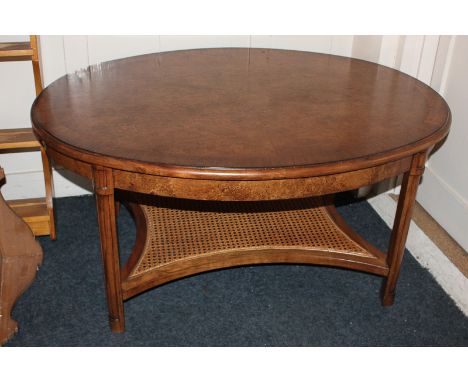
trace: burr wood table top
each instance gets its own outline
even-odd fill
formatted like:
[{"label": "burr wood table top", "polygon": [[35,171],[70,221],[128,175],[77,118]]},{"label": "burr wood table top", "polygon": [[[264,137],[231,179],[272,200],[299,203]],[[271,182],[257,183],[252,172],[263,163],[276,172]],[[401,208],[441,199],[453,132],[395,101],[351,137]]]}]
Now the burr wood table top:
[{"label": "burr wood table top", "polygon": [[[31,115],[34,131],[54,162],[93,180],[96,199],[111,330],[124,332],[123,301],[163,283],[205,271],[249,264],[288,263],[330,265],[370,272],[384,277],[382,303],[387,306],[392,304],[417,189],[428,153],[448,132],[451,118],[448,106],[438,94],[420,81],[394,70],[361,60],[307,52],[261,49],[226,48],[157,53],[108,62],[60,78],[43,91],[33,104]],[[352,231],[334,209],[330,194],[358,188],[404,173],[398,207],[387,256]],[[116,223],[117,209],[116,198],[128,204],[136,223],[135,245],[124,266],[120,265]]]},{"label": "burr wood table top", "polygon": [[306,177],[367,168],[411,155],[429,148],[446,135],[450,124],[450,111],[444,100],[433,90],[419,81],[396,70],[357,59],[307,52],[265,49],[223,48],[156,53],[107,62],[61,78],[44,90],[34,103],[31,116],[35,132],[46,145],[93,165],[101,165],[120,170],[183,178],[263,180]]}]

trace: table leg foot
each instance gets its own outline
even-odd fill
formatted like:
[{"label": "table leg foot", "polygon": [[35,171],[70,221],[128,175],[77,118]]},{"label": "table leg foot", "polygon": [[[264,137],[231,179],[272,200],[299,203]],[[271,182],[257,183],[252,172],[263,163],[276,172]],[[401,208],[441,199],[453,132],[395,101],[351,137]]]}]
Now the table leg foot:
[{"label": "table leg foot", "polygon": [[388,288],[388,285],[386,281],[384,281],[381,291],[381,298],[382,304],[385,308],[394,304],[395,296],[395,291]]},{"label": "table leg foot", "polygon": [[125,332],[125,324],[123,320],[117,318],[109,317],[109,321],[110,327],[112,332],[117,333],[121,333]]}]

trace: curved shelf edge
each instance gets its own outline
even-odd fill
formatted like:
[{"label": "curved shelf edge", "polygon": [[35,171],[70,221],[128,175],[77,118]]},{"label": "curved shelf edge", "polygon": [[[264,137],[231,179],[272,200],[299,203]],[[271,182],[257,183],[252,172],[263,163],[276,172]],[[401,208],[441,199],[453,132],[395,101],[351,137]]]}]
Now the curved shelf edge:
[{"label": "curved shelf edge", "polygon": [[[172,205],[160,207],[139,205],[134,202],[127,204],[136,223],[137,233],[136,241],[131,255],[121,271],[123,298],[128,299],[149,289],[177,279],[214,270],[247,265],[272,264],[300,264],[333,266],[387,276],[389,268],[384,254],[361,237],[348,226],[332,204],[331,197],[305,199],[296,203],[292,207],[301,209],[290,212],[285,208],[289,206],[278,203],[278,211],[262,213],[243,211],[240,215],[235,212],[231,214],[218,211],[204,212],[196,212],[186,209],[187,205]],[[290,233],[296,226],[291,221],[305,216],[307,222],[304,228],[297,226],[299,236],[294,233],[276,238],[281,229],[272,233],[271,229],[275,229],[275,224],[287,224]],[[167,253],[162,253],[162,247],[157,243],[172,242],[184,242],[187,246],[187,237],[197,245],[193,250],[183,246],[166,248]],[[248,246],[236,248],[232,244],[238,239],[246,240],[245,235],[253,225],[259,227],[257,233],[250,236]],[[231,223],[232,219],[238,219],[239,227],[245,227],[244,231],[236,233],[235,238],[228,236],[232,231],[219,231]],[[196,232],[186,233],[183,229],[203,220],[206,222],[204,236]],[[262,232],[271,234],[276,245],[265,245],[257,235]],[[160,226],[165,218],[166,223],[162,233],[151,234],[150,230]],[[293,242],[304,232],[311,234],[301,242]],[[336,244],[327,249],[319,244],[328,241]],[[204,248],[212,248],[204,253],[199,252]],[[188,252],[176,254],[177,249]],[[183,209],[171,211],[175,206]],[[223,223],[216,225],[222,219]],[[314,240],[317,244],[314,249]]]},{"label": "curved shelf edge", "polygon": [[188,258],[152,270],[138,276],[125,279],[122,283],[124,301],[149,289],[175,280],[209,271],[247,265],[276,264],[293,264],[333,266],[371,273],[385,277],[388,273],[388,267],[385,262],[379,259],[353,256],[335,252],[292,249],[270,249],[266,250],[237,250],[217,253],[207,256]]}]

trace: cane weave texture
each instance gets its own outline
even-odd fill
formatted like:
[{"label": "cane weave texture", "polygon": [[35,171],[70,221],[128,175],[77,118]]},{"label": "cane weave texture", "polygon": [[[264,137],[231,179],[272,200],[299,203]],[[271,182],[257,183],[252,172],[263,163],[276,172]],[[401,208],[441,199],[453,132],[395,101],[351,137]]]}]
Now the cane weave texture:
[{"label": "cane weave texture", "polygon": [[303,199],[261,202],[224,203],[214,202],[197,202],[180,199],[163,199],[151,205],[140,204],[146,218],[147,234],[145,245],[140,258],[129,277],[137,276],[151,270],[179,260],[232,250],[261,249],[288,249],[292,248],[342,253],[362,257],[375,257],[345,234],[334,221],[321,203],[321,199]]}]

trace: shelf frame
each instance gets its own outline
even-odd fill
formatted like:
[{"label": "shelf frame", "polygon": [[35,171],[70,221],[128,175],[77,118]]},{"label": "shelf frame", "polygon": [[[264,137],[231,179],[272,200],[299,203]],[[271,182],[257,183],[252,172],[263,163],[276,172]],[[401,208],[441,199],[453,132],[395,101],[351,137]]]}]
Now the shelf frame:
[{"label": "shelf frame", "polygon": [[[56,239],[55,219],[54,214],[53,201],[54,191],[53,187],[52,168],[44,148],[36,138],[31,128],[22,128],[18,129],[8,129],[0,130],[0,153],[5,153],[31,151],[40,150],[42,162],[46,194],[44,198],[38,198],[7,201],[10,206],[30,227],[36,236],[44,236],[49,235],[52,240]],[[30,60],[32,63],[36,96],[40,94],[43,89],[42,78],[39,57],[39,41],[37,36],[31,34],[29,42],[12,42],[0,43],[0,62],[9,61],[19,61]]]},{"label": "shelf frame", "polygon": [[8,42],[0,43],[0,61],[17,61],[32,60],[34,55],[34,50],[32,46],[31,41],[27,42]]}]

